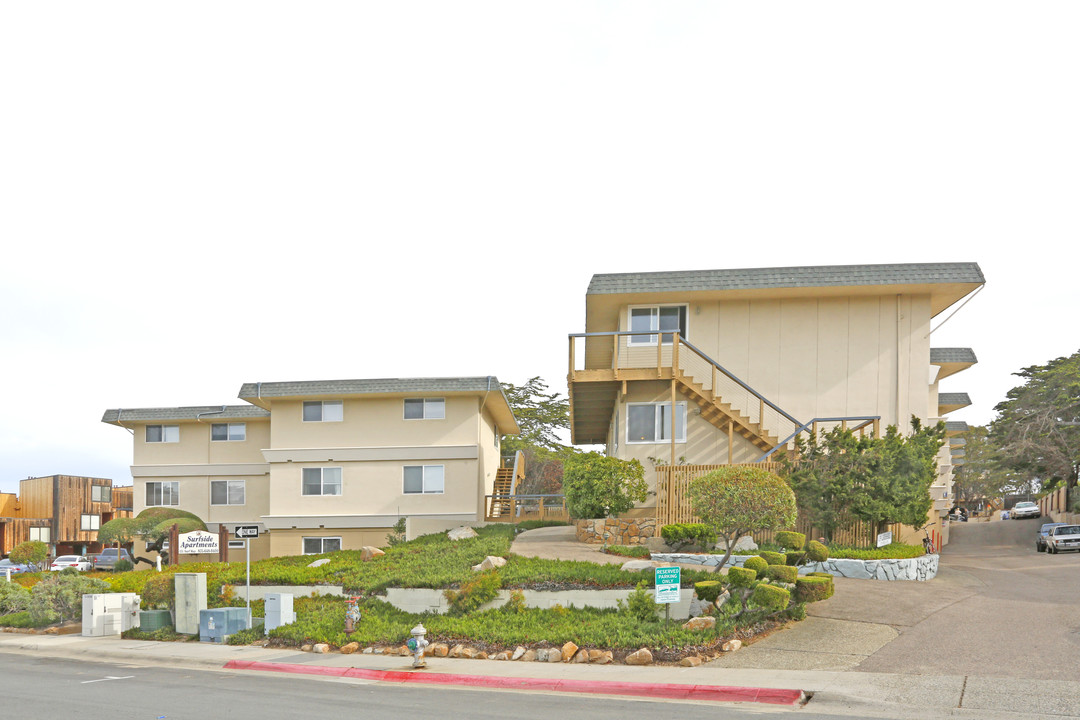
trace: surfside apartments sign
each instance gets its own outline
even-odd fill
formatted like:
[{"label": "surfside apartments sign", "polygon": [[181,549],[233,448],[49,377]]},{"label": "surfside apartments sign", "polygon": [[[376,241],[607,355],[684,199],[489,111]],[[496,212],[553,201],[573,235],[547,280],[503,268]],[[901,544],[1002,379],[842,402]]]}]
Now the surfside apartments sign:
[{"label": "surfside apartments sign", "polygon": [[192,531],[194,532],[185,533],[178,535],[178,552],[181,554],[218,554],[220,549],[218,535],[203,531]]}]

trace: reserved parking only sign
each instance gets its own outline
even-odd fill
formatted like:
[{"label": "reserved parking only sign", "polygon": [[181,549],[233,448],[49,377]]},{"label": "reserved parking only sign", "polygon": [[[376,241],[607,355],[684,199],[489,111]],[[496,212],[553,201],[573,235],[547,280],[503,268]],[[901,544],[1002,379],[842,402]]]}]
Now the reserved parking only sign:
[{"label": "reserved parking only sign", "polygon": [[678,603],[681,598],[681,568],[677,567],[655,567],[655,602],[659,604],[670,603]]}]

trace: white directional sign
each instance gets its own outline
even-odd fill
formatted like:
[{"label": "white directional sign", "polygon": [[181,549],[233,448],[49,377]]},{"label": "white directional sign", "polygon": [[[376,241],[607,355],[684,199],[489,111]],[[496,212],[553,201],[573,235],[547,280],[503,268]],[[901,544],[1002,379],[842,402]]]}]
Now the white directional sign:
[{"label": "white directional sign", "polygon": [[248,538],[254,538],[259,536],[259,528],[256,524],[251,526],[237,526],[234,531],[235,537],[239,539]]}]

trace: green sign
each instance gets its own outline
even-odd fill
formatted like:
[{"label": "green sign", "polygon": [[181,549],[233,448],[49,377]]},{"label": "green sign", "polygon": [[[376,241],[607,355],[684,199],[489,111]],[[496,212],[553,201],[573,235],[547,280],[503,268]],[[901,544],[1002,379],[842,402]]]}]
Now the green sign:
[{"label": "green sign", "polygon": [[656,603],[676,603],[680,601],[681,577],[681,568],[677,567],[656,567],[655,572],[655,594],[654,598]]}]

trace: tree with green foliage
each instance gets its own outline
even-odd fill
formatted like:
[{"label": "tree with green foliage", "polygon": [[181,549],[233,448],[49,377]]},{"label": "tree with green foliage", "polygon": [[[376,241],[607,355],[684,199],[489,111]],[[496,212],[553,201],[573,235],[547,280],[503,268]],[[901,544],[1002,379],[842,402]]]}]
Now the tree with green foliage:
[{"label": "tree with green foliage", "polygon": [[800,511],[828,540],[849,521],[849,507],[851,499],[861,489],[869,484],[870,464],[868,451],[873,439],[858,436],[850,430],[838,426],[824,433],[820,439],[812,436],[809,442],[798,440],[797,462],[789,456],[785,457],[783,474],[795,493]]},{"label": "tree with green foliage", "polygon": [[[168,562],[169,554],[162,546],[169,538],[172,525],[176,524],[180,533],[190,532],[196,530],[207,530],[205,523],[193,513],[175,508],[153,507],[145,509],[134,518],[117,518],[104,523],[98,531],[98,541],[104,544],[124,545],[139,540],[147,543],[147,551],[157,551],[162,557],[163,562]],[[142,558],[136,558],[135,562],[150,562]]]},{"label": "tree with green foliage", "polygon": [[52,573],[32,588],[29,606],[30,618],[39,622],[59,618],[60,623],[81,619],[82,605],[82,595],[87,594],[103,593],[109,589],[109,584],[103,581],[86,577],[73,570],[67,570],[57,573]]},{"label": "tree with green foliage", "polygon": [[965,502],[986,499],[1000,498],[1015,491],[1016,475],[1007,469],[998,447],[990,438],[989,429],[984,426],[972,426],[962,435],[965,440],[964,451],[964,464],[954,468],[954,492],[957,502]]},{"label": "tree with green foliage", "polygon": [[9,555],[9,559],[13,562],[18,563],[31,563],[40,567],[44,562],[48,556],[48,545],[42,541],[34,540],[28,540],[19,544],[13,549]]},{"label": "tree with green foliage", "polygon": [[725,554],[716,568],[717,573],[727,562],[738,538],[757,531],[778,530],[794,526],[797,516],[795,496],[788,484],[778,476],[759,467],[749,466],[727,466],[695,478],[690,482],[688,495],[693,512],[724,541],[726,546]]},{"label": "tree with green foliage", "polygon": [[647,499],[648,486],[644,478],[644,468],[638,460],[624,460],[606,456],[596,451],[571,456],[565,460],[563,486],[567,508],[571,517],[582,519],[603,518],[616,516],[629,510],[638,502],[643,502]]},{"label": "tree with green foliage", "polygon": [[1014,374],[1023,379],[1023,383],[1007,392],[1007,399],[996,406],[997,416],[990,425],[990,437],[999,450],[1006,468],[1029,479],[1040,479],[1043,491],[1063,486],[1075,487],[1080,471],[1080,351],[1070,356],[1057,358],[1046,364],[1027,367]]},{"label": "tree with green foliage", "polygon": [[581,451],[560,442],[559,433],[569,431],[569,400],[558,393],[548,392],[548,385],[540,377],[533,377],[520,386],[502,382],[503,391],[519,425],[520,435],[504,435],[501,440],[501,451],[503,455],[513,455],[520,451],[524,454],[525,472],[520,485],[514,490],[518,494],[554,494],[560,492],[562,488],[564,461]]}]

